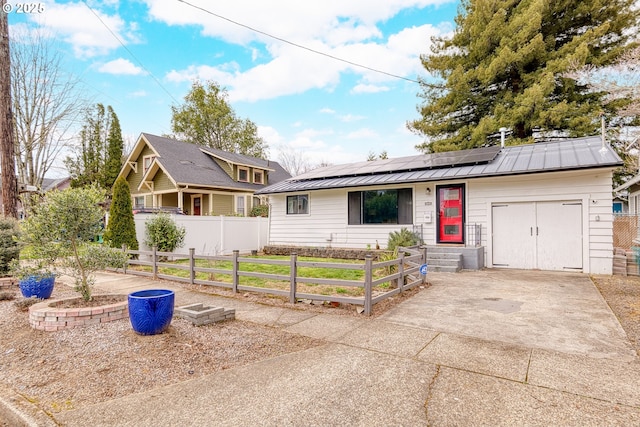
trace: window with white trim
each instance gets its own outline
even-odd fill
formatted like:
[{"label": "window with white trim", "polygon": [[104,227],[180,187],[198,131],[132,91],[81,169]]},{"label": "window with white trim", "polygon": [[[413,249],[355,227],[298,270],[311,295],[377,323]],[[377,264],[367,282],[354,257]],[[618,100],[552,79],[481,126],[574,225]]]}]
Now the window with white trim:
[{"label": "window with white trim", "polygon": [[309,209],[308,194],[299,194],[301,195],[287,196],[287,215],[294,214],[309,214]]},{"label": "window with white trim", "polygon": [[143,174],[145,174],[147,172],[156,156],[154,155],[143,156]]},{"label": "window with white trim", "polygon": [[248,168],[238,167],[238,181],[241,182],[249,182],[249,170]]},{"label": "window with white trim", "polygon": [[254,170],[253,175],[253,182],[256,184],[263,184],[264,182],[264,172],[260,170]]},{"label": "window with white trim", "polygon": [[245,212],[245,197],[243,196],[237,196],[236,201],[236,214],[244,216]]},{"label": "window with white trim", "polygon": [[413,220],[413,210],[412,189],[408,188],[402,189],[393,189],[375,190],[348,192],[348,224],[352,225],[365,224],[412,224]]}]

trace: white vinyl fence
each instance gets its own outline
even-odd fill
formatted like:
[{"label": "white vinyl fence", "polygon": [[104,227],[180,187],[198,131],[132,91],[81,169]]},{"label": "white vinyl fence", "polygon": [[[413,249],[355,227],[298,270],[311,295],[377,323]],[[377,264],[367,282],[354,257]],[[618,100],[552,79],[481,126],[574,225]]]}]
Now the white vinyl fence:
[{"label": "white vinyl fence", "polygon": [[[241,253],[249,253],[255,250],[260,251],[268,242],[269,223],[268,218],[256,217],[208,216],[170,215],[178,226],[184,226],[186,231],[185,241],[183,247],[185,253],[188,248],[194,248],[198,254],[209,255],[229,255],[236,249]],[[145,235],[145,222],[154,215],[141,213],[134,216],[137,237],[141,250],[151,250],[144,245]],[[177,248],[175,252],[183,252]]]}]

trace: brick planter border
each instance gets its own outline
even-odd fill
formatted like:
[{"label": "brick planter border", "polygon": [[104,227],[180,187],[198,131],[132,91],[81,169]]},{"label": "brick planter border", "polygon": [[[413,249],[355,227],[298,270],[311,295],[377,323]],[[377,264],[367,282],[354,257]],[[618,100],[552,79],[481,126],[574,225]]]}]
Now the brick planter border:
[{"label": "brick planter border", "polygon": [[67,308],[57,307],[56,305],[63,301],[76,300],[80,297],[52,300],[34,304],[29,309],[29,323],[35,329],[46,331],[55,331],[125,319],[129,317],[127,295],[122,295],[123,301],[116,303],[92,307],[83,307]]}]

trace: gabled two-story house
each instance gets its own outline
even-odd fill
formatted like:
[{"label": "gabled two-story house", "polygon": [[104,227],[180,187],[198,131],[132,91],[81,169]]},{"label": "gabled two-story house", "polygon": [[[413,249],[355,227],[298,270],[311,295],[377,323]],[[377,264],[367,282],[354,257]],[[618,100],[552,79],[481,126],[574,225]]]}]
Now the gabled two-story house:
[{"label": "gabled two-story house", "polygon": [[277,162],[220,150],[142,132],[132,151],[127,158],[119,175],[127,180],[133,200],[134,210],[159,208],[179,210],[188,215],[248,215],[253,207],[262,203],[261,198],[253,195],[256,191],[291,177]]}]

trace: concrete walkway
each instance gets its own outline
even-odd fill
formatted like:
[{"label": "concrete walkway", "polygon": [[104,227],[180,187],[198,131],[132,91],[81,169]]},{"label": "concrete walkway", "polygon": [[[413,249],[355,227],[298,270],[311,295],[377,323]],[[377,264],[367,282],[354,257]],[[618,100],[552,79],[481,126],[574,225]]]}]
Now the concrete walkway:
[{"label": "concrete walkway", "polygon": [[[376,319],[313,313],[267,306],[176,289],[176,305],[202,301],[236,309],[236,319],[273,326],[294,333],[326,340],[326,345],[215,373],[201,378],[55,415],[51,425],[82,426],[181,426],[186,425],[229,426],[246,425],[283,426],[360,425],[365,426],[550,425],[599,426],[603,425],[640,426],[640,363],[617,320],[586,275],[494,270],[454,274],[428,273],[432,286]],[[146,288],[172,288],[166,283],[117,274],[100,274],[97,287],[118,294]]]}]

